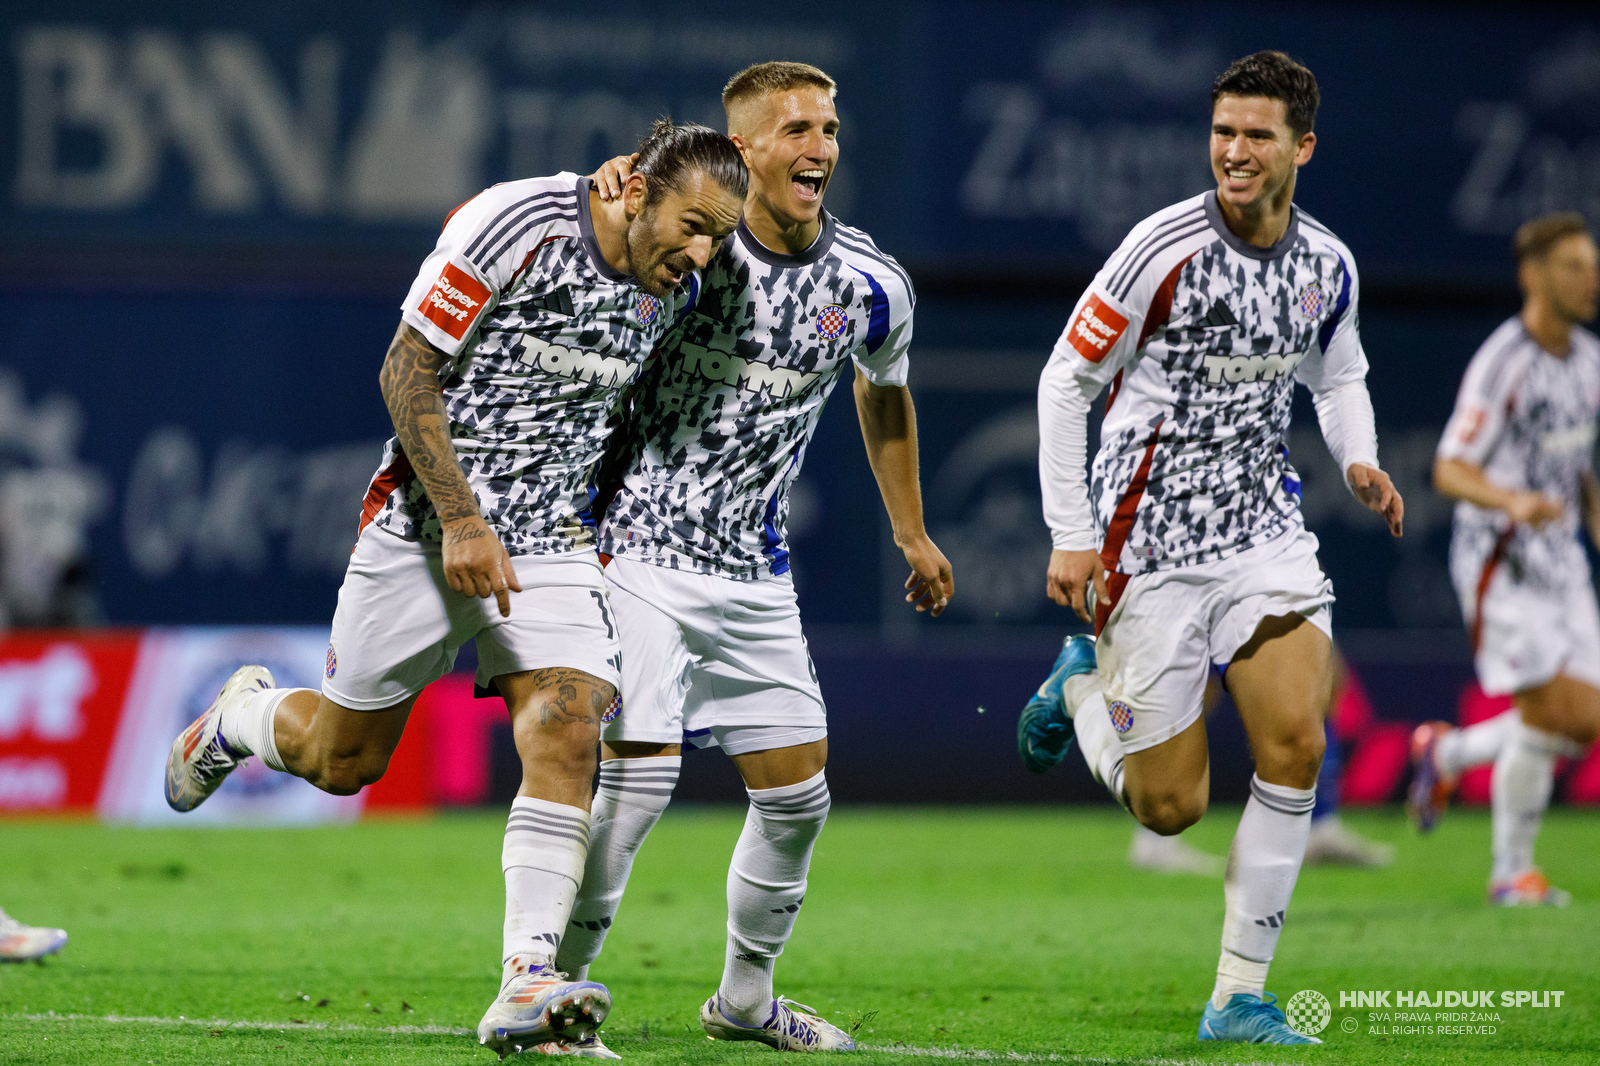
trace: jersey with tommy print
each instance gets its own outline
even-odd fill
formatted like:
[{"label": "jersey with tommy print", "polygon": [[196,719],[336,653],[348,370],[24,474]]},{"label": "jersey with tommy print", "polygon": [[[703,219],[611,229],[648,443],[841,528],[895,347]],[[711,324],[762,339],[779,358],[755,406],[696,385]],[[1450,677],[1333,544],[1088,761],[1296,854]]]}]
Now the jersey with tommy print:
[{"label": "jersey with tommy print", "polygon": [[840,224],[824,211],[821,232],[807,252],[791,255],[772,252],[760,244],[743,223],[703,274],[703,291],[647,368],[634,399],[636,419],[621,462],[620,483],[601,528],[601,551],[657,565],[746,580],[787,573],[789,555],[784,533],[788,494],[829,393],[852,359],[875,385],[904,385],[915,295],[906,273],[861,231]]},{"label": "jersey with tommy print", "polygon": [[1463,501],[1456,504],[1451,554],[1453,575],[1459,587],[1474,588],[1494,565],[1503,564],[1514,581],[1545,591],[1557,591],[1588,575],[1578,535],[1581,474],[1590,469],[1600,408],[1600,342],[1588,330],[1573,328],[1569,353],[1564,358],[1549,353],[1527,332],[1518,316],[1498,326],[1473,357],[1465,373],[1454,410],[1437,451],[1439,458],[1461,460],[1481,468],[1488,482],[1504,489],[1535,491],[1566,502],[1565,517],[1540,527],[1514,526],[1505,514]]},{"label": "jersey with tommy print", "polygon": [[[699,278],[691,275],[670,301],[657,300],[607,263],[598,249],[589,210],[589,179],[567,174],[497,184],[454,211],[403,304],[403,320],[452,358],[439,372],[455,452],[487,522],[512,555],[563,553],[594,542],[588,483],[594,466],[619,421],[619,398],[681,306],[692,304]],[[409,540],[440,538],[440,521],[397,438],[391,438],[363,506],[363,520]]]},{"label": "jersey with tommy print", "polygon": [[1247,244],[1228,229],[1211,191],[1159,212],[1136,227],[1083,293],[1044,374],[1070,376],[1090,395],[1111,383],[1099,450],[1093,462],[1089,495],[1107,569],[1129,575],[1213,561],[1265,543],[1301,524],[1298,477],[1288,462],[1287,438],[1294,381],[1299,380],[1318,394],[1364,378],[1368,365],[1357,334],[1358,278],[1350,251],[1332,233],[1295,207],[1285,235],[1268,249]]}]

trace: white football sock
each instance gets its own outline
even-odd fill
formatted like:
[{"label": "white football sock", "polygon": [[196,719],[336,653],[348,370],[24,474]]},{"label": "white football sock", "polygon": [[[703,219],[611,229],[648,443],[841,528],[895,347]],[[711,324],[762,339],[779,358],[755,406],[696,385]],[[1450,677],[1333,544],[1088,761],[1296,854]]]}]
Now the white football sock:
[{"label": "white football sock", "polygon": [[1519,716],[1512,710],[1463,728],[1452,730],[1439,739],[1434,748],[1434,761],[1440,772],[1453,778],[1466,770],[1495,760],[1514,730]]},{"label": "white football sock", "polygon": [[598,789],[591,808],[588,856],[581,884],[557,959],[557,968],[580,980],[587,978],[587,967],[598,957],[627,884],[635,856],[668,805],[680,772],[681,755],[607,760],[600,762]]},{"label": "white football sock", "polygon": [[275,715],[278,707],[285,698],[296,692],[316,692],[310,689],[284,688],[271,688],[252,693],[223,710],[219,722],[219,733],[230,748],[242,755],[255,754],[267,767],[281,772],[286,770],[275,744]]},{"label": "white football sock", "polygon": [[557,953],[584,870],[590,822],[589,813],[581,808],[534,798],[519,797],[513,801],[505,835],[502,857],[507,892],[503,939],[503,980],[551,961]]},{"label": "white football sock", "polygon": [[1126,807],[1127,801],[1123,784],[1123,757],[1120,742],[1111,722],[1098,674],[1092,672],[1073,676],[1063,686],[1064,703],[1073,721],[1076,741],[1086,762],[1096,778],[1107,787],[1115,799]]},{"label": "white football sock", "polygon": [[1222,936],[1222,952],[1211,1003],[1220,1010],[1236,992],[1262,996],[1267,973],[1305,854],[1316,791],[1266,783],[1253,774],[1251,781],[1251,793],[1231,846],[1225,880],[1225,914]]},{"label": "white football sock", "polygon": [[826,819],[831,801],[823,770],[804,782],[772,789],[748,790],[751,805],[730,865],[727,886],[729,913],[725,968],[719,989],[720,1005],[731,1020],[749,1025],[762,1025],[771,1017],[773,1004],[773,968],[789,937],[805,894],[808,869],[814,845]]},{"label": "white football sock", "polygon": [[1500,880],[1521,874],[1533,866],[1534,843],[1552,792],[1555,762],[1567,743],[1565,738],[1525,725],[1517,715],[1512,715],[1513,725],[1495,763],[1492,782],[1493,879]]}]

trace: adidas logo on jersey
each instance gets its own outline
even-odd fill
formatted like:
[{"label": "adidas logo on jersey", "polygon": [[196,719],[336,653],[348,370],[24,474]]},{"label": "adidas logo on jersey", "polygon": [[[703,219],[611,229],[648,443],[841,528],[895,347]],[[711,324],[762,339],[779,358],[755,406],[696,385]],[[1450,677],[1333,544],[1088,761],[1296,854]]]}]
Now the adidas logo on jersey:
[{"label": "adidas logo on jersey", "polygon": [[1214,328],[1238,326],[1238,321],[1223,300],[1218,299],[1204,318],[1199,321],[1198,325],[1203,328]]},{"label": "adidas logo on jersey", "polygon": [[543,296],[533,298],[527,301],[527,306],[532,309],[542,310],[566,317],[572,317],[575,312],[574,307],[569,290],[567,286],[561,286],[552,292]]},{"label": "adidas logo on jersey", "polygon": [[1238,356],[1208,355],[1203,358],[1209,384],[1270,381],[1292,372],[1305,355],[1305,351],[1285,354]]}]

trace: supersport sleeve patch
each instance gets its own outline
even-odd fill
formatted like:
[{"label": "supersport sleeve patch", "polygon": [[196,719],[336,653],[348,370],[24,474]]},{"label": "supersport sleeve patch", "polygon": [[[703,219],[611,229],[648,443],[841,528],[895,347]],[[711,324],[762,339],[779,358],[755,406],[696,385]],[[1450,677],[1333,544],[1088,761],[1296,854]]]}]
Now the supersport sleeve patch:
[{"label": "supersport sleeve patch", "polygon": [[1097,364],[1108,354],[1127,329],[1130,320],[1100,298],[1099,294],[1091,292],[1070,323],[1066,335],[1069,344],[1087,361]]},{"label": "supersport sleeve patch", "polygon": [[424,296],[416,311],[456,341],[462,340],[476,321],[490,295],[489,289],[470,274],[446,261],[438,278]]}]

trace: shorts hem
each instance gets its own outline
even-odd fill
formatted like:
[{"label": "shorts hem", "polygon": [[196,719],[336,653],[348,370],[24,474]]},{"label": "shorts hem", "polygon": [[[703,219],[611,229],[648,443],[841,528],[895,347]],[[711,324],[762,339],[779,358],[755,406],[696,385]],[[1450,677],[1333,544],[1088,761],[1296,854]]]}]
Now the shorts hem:
[{"label": "shorts hem", "polygon": [[491,688],[496,677],[519,673],[551,669],[564,669],[575,670],[589,675],[608,684],[620,692],[622,687],[620,673],[604,662],[598,667],[593,663],[574,662],[570,657],[554,656],[513,664],[493,663],[493,673],[484,678],[482,667],[474,676],[475,685],[482,688]]},{"label": "shorts hem", "polygon": [[325,681],[319,690],[323,696],[342,707],[350,710],[367,713],[385,711],[419,695],[423,688],[407,692],[397,698],[357,699],[341,694]]}]

